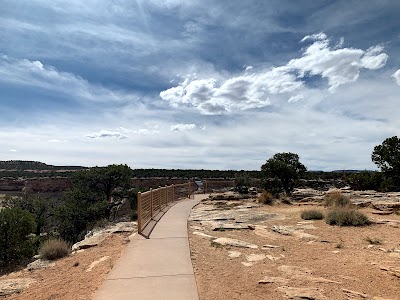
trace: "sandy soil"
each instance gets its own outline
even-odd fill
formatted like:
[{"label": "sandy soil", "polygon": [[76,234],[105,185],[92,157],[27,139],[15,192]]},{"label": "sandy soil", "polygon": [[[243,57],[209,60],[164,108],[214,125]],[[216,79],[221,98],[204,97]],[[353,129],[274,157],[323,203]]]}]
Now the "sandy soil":
[{"label": "sandy soil", "polygon": [[[239,299],[243,300],[258,299],[289,299],[286,293],[287,287],[302,288],[316,288],[322,295],[317,298],[289,298],[293,299],[400,299],[400,277],[381,269],[382,266],[400,270],[400,253],[392,251],[400,248],[400,228],[395,228],[388,225],[373,225],[365,227],[340,227],[327,225],[324,220],[311,221],[309,225],[314,225],[317,229],[309,229],[304,232],[320,237],[316,241],[312,242],[294,237],[281,235],[270,230],[272,225],[286,225],[299,226],[298,222],[304,221],[299,217],[302,210],[313,208],[326,212],[322,206],[278,205],[251,209],[285,216],[285,220],[267,220],[258,224],[267,226],[263,236],[256,235],[254,230],[239,230],[209,231],[204,225],[202,232],[217,237],[227,237],[242,240],[258,245],[258,249],[227,247],[214,247],[209,239],[192,234],[202,227],[200,222],[192,221],[189,225],[192,259],[201,300],[212,300]],[[247,261],[244,255],[259,254],[270,255],[273,260],[267,258],[247,267],[241,263]],[[381,216],[371,215],[372,209],[366,208],[361,211],[374,218],[400,220],[400,216],[393,214],[389,216]],[[262,284],[257,283],[266,276],[279,277],[282,282]],[[306,275],[286,271],[297,267],[309,269]],[[380,239],[383,244],[370,246],[367,237]],[[228,255],[231,250],[242,252],[239,257],[231,259]],[[266,244],[276,245],[280,248],[264,250],[260,248]],[[348,293],[342,290],[346,289],[369,295],[360,296]],[[327,279],[336,282],[323,282]]]},{"label": "sandy soil", "polygon": [[[1,280],[5,279],[22,278],[31,278],[36,281],[20,294],[16,294],[6,297],[7,300],[88,300],[92,298],[94,292],[99,288],[116,261],[120,256],[128,241],[127,235],[119,234],[113,234],[99,245],[88,249],[57,261],[55,266],[40,270],[15,272],[9,275],[0,277]],[[95,265],[90,272],[86,271],[92,263],[106,256],[111,257]]]}]

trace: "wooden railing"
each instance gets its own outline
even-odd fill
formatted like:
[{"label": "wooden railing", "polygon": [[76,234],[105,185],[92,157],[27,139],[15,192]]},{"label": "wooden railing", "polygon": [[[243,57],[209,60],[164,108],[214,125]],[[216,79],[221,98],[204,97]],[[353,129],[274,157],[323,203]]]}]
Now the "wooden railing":
[{"label": "wooden railing", "polygon": [[141,193],[140,191],[138,194],[138,233],[141,234],[144,228],[149,224],[152,219],[166,207],[172,204],[173,202],[183,198],[190,198],[193,193],[192,187],[194,187],[192,182],[187,182],[189,183],[179,184],[162,187],[145,192]]}]

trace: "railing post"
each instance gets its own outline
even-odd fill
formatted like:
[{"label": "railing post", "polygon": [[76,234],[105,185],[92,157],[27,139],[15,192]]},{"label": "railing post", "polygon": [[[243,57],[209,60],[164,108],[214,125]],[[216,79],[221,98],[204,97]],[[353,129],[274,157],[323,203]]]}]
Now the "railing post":
[{"label": "railing post", "polygon": [[166,207],[168,204],[168,187],[169,186],[165,185],[165,194],[164,192],[165,196],[165,201],[164,202]]},{"label": "railing post", "polygon": [[189,183],[189,193],[188,198],[190,199],[192,194],[191,181],[189,181],[188,185]]},{"label": "railing post", "polygon": [[137,211],[138,219],[137,217],[138,223],[138,234],[141,234],[142,230],[142,210],[141,203],[142,205],[141,196],[141,192],[138,192],[138,213]]},{"label": "railing post", "polygon": [[153,191],[154,190],[150,189],[150,207],[151,213],[151,217],[152,219],[154,214],[153,211]]},{"label": "railing post", "polygon": [[160,186],[159,191],[159,202],[160,212],[162,208],[162,196],[161,198],[162,194],[162,189]]}]

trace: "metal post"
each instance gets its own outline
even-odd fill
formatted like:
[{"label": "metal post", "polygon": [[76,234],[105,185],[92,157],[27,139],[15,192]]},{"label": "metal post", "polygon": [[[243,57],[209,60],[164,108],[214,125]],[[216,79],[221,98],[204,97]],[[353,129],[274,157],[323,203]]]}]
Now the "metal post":
[{"label": "metal post", "polygon": [[138,215],[137,213],[138,217],[137,219],[138,221],[138,234],[141,234],[142,230],[142,210],[141,203],[142,201],[141,196],[141,192],[138,192]]}]

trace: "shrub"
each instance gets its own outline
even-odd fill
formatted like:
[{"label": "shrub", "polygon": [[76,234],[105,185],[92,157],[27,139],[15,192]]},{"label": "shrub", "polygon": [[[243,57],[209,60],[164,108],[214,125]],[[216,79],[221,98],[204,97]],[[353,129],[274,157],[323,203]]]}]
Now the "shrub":
[{"label": "shrub", "polygon": [[341,193],[342,192],[335,192],[337,191],[330,193],[325,195],[324,200],[324,206],[333,207],[343,207],[343,208],[352,206],[350,199],[346,196]]},{"label": "shrub", "polygon": [[44,259],[49,260],[55,260],[66,256],[69,255],[70,251],[70,247],[64,240],[58,239],[51,239],[46,241],[45,241],[39,251],[39,255]]},{"label": "shrub", "polygon": [[250,185],[250,178],[248,174],[246,173],[241,172],[235,174],[235,181],[234,183],[235,187],[235,191],[236,191],[241,194],[248,194],[248,189]]},{"label": "shrub", "polygon": [[326,223],[330,225],[345,226],[362,226],[369,225],[372,223],[371,222],[368,218],[368,217],[358,211],[354,210],[344,209],[335,209],[330,211],[329,211],[326,217]]},{"label": "shrub", "polygon": [[272,205],[275,201],[275,200],[272,194],[266,191],[263,191],[261,195],[260,195],[258,199],[259,203],[270,205]]},{"label": "shrub", "polygon": [[5,208],[0,211],[0,263],[8,264],[14,261],[17,261],[21,259],[31,257],[34,253],[33,243],[29,236],[36,228],[34,217],[28,212],[19,208]]},{"label": "shrub", "polygon": [[306,210],[301,213],[301,218],[305,220],[320,220],[324,218],[324,216],[320,211],[314,210]]}]

